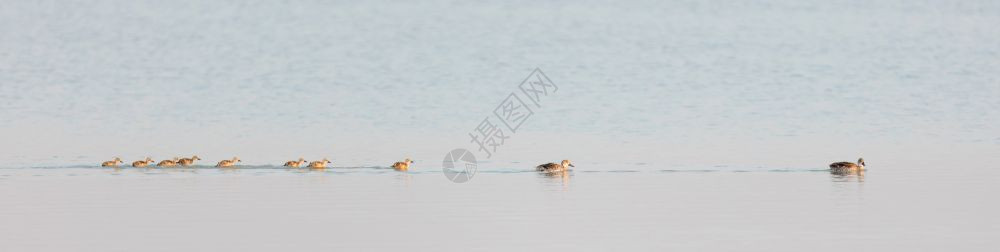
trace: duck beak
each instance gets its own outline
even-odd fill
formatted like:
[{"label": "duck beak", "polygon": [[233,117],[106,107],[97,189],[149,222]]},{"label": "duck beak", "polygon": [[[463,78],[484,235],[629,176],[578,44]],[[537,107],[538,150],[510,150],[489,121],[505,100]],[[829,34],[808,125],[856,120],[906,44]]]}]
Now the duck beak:
[{"label": "duck beak", "polygon": [[575,165],[571,164],[568,165],[571,167],[575,167]]}]

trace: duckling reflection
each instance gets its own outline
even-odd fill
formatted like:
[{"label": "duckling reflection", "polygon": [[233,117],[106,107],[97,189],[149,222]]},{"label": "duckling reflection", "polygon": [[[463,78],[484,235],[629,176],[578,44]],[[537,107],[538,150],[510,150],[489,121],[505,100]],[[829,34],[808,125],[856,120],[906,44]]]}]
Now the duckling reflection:
[{"label": "duckling reflection", "polygon": [[193,174],[199,174],[201,170],[194,168],[190,167],[178,166],[170,166],[168,167],[172,169],[163,169],[163,167],[160,167],[160,169],[149,169],[149,171],[154,171],[158,173],[165,174],[184,174],[188,173]]},{"label": "duckling reflection", "polygon": [[399,173],[394,177],[404,185],[408,187],[412,184],[412,177],[413,175],[409,173]]},{"label": "duckling reflection", "polygon": [[[234,166],[224,166],[222,167],[218,167],[218,171],[223,174],[233,174],[242,173],[242,169],[240,169]],[[191,169],[194,170],[196,169]]]}]

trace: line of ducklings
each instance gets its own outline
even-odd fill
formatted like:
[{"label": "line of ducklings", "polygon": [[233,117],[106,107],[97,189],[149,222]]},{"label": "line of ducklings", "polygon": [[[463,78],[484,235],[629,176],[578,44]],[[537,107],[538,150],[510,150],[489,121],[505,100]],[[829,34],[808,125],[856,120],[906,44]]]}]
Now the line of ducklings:
[{"label": "line of ducklings", "polygon": [[[154,166],[161,167],[188,166],[193,165],[197,161],[202,159],[196,155],[189,158],[181,158],[175,157],[171,160],[162,160],[158,163]],[[148,156],[143,160],[135,161],[131,163],[131,167],[146,167],[156,162]],[[241,161],[238,157],[234,157],[233,159],[220,161],[217,165],[217,167],[230,167]],[[101,167],[116,167],[120,164],[125,164],[120,158],[116,157],[113,160],[102,162]]]},{"label": "line of ducklings", "polygon": [[[310,162],[300,157],[298,160],[291,160],[284,163],[283,166],[286,167],[298,168],[304,165],[308,168],[325,168],[333,162],[324,157],[321,161],[314,161]],[[171,160],[162,160],[154,165],[157,167],[169,167],[182,166],[187,167],[202,159],[196,155],[189,158],[179,158],[175,157]],[[391,167],[396,170],[403,171],[407,171],[410,166],[415,162],[408,158],[403,161],[394,163]],[[242,161],[238,156],[231,159],[223,160],[218,162],[215,167],[233,167]],[[132,167],[146,167],[156,162],[148,156],[143,160],[136,161],[131,163]],[[118,167],[119,164],[125,164],[119,157],[115,157],[113,160],[102,162],[101,167]]]},{"label": "line of ducklings", "polygon": [[[857,163],[846,162],[836,162],[829,165],[831,171],[839,173],[865,171],[865,162],[863,158],[859,158]],[[547,163],[536,166],[536,170],[542,172],[561,172],[568,171],[570,167],[575,167],[570,160],[562,160],[559,164],[553,163]],[[324,168],[332,162],[325,158],[320,161],[309,162],[300,157],[298,160],[293,160],[285,162],[282,166],[289,167],[300,167],[308,162],[307,168]],[[171,167],[179,165],[184,166],[188,166],[193,165],[196,160],[202,160],[196,155],[189,158],[175,158],[172,160],[163,160],[155,165],[158,167]],[[415,162],[408,158],[403,161],[392,164],[392,168],[399,171],[407,171],[410,165]],[[227,160],[223,160],[217,163],[216,167],[231,167],[242,161],[237,157]],[[132,167],[145,167],[155,161],[147,156],[145,160],[136,161],[132,163]],[[118,164],[124,163],[121,159],[117,157],[110,161],[106,161],[102,163],[102,167],[117,167]]]}]

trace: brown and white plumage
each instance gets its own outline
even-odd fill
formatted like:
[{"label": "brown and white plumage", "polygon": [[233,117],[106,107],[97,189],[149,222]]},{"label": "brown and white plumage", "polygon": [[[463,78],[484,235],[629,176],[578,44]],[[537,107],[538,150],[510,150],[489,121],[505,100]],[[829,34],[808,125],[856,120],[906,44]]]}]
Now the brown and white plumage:
[{"label": "brown and white plumage", "polygon": [[864,170],[865,168],[865,162],[863,158],[859,158],[858,162],[857,163],[845,162],[836,162],[829,165],[830,169],[836,171],[843,171],[860,170]]},{"label": "brown and white plumage", "polygon": [[307,162],[307,161],[300,157],[297,161],[291,160],[293,161],[288,161],[282,166],[289,167],[299,167],[303,164]]},{"label": "brown and white plumage", "polygon": [[124,163],[120,158],[116,157],[113,160],[109,161],[102,162],[101,166],[104,167],[112,167],[116,166],[120,163]]},{"label": "brown and white plumage", "polygon": [[132,166],[135,167],[144,167],[150,164],[156,162],[149,157],[146,157],[145,160],[136,161],[132,163]]},{"label": "brown and white plumage", "polygon": [[170,167],[178,165],[178,162],[179,158],[175,157],[171,160],[163,160],[156,164],[158,165],[155,166],[162,167]]},{"label": "brown and white plumage", "polygon": [[537,172],[538,171],[549,172],[554,172],[565,171],[569,169],[569,167],[574,167],[576,166],[572,164],[570,160],[562,160],[560,164],[550,163],[543,164],[536,167]]},{"label": "brown and white plumage", "polygon": [[325,158],[321,161],[315,161],[311,162],[308,164],[308,168],[325,168],[327,163],[328,164],[331,163],[328,159]]},{"label": "brown and white plumage", "polygon": [[188,166],[193,165],[194,161],[198,160],[202,160],[196,155],[195,155],[191,158],[183,158],[179,159],[177,163],[183,166]]},{"label": "brown and white plumage", "polygon": [[234,159],[228,160],[223,160],[217,163],[216,167],[230,167],[234,166],[237,162],[241,162],[241,160],[237,157],[232,158]]},{"label": "brown and white plumage", "polygon": [[414,163],[415,162],[408,158],[401,162],[395,162],[392,166],[395,170],[402,171],[407,171],[409,167],[412,163]]}]

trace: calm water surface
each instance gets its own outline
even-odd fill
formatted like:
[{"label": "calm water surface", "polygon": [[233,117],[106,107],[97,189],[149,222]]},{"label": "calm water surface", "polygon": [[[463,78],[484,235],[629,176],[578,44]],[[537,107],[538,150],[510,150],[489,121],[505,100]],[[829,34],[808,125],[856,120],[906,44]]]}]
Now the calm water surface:
[{"label": "calm water surface", "polygon": [[[0,251],[437,250],[688,250],[825,251],[844,250],[991,251],[1000,245],[1000,204],[996,204],[1000,171],[1000,5],[995,1],[778,1],[731,3],[723,1],[370,2],[172,1],[7,1],[0,12],[0,124]],[[478,152],[480,171],[470,183],[453,184],[440,173],[440,161],[451,148],[475,149],[467,135],[537,66],[560,87],[490,159]],[[117,155],[131,162],[149,156],[157,160],[199,154],[205,166],[192,169],[113,169],[94,166]],[[823,171],[830,162],[855,160],[864,156],[871,169],[863,175],[836,175]],[[333,168],[321,172],[272,166],[297,157],[333,160]],[[570,173],[551,177],[530,171],[534,165],[571,158],[578,167]],[[418,160],[412,172],[400,173],[384,167],[408,157]],[[245,165],[238,169],[217,169],[206,166],[239,155]]]},{"label": "calm water surface", "polygon": [[47,250],[140,250],[163,251],[189,250],[368,249],[472,250],[529,249],[660,250],[664,249],[775,250],[841,250],[884,251],[903,247],[918,250],[992,250],[1000,222],[992,215],[1000,209],[994,200],[999,172],[991,169],[968,169],[968,175],[915,167],[908,171],[877,167],[862,175],[833,175],[827,172],[804,170],[762,171],[703,170],[695,171],[618,170],[605,171],[580,168],[569,173],[552,176],[526,171],[483,171],[467,184],[454,184],[434,170],[403,173],[377,168],[335,168],[319,171],[262,167],[225,170],[204,167],[195,169],[137,169],[67,168],[0,169],[0,191],[3,246],[14,251]]}]

